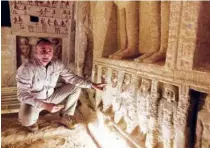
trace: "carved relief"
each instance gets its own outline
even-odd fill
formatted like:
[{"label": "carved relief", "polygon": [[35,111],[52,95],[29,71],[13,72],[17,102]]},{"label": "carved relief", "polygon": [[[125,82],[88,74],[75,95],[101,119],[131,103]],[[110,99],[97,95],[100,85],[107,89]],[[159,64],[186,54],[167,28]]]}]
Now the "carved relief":
[{"label": "carved relief", "polygon": [[18,48],[20,55],[20,61],[18,62],[18,66],[25,62],[29,59],[30,59],[31,55],[31,51],[32,49],[30,44],[29,43],[29,39],[26,37],[21,37],[19,40],[19,44],[18,42],[19,46],[19,50]]},{"label": "carved relief", "polygon": [[[72,15],[71,14],[71,9],[70,9],[73,3],[71,2],[65,2],[67,5],[65,11],[65,15],[57,8],[60,8],[61,4],[61,2],[56,3],[58,2],[40,1],[24,1],[20,3],[16,1],[11,1],[10,4],[11,13],[12,21],[12,30],[16,32],[22,31],[29,32],[43,33],[64,34],[68,34],[69,29],[67,28],[69,27],[68,22]],[[38,16],[39,21],[37,23],[27,19],[31,17],[29,16]]]},{"label": "carved relief", "polygon": [[167,47],[168,43],[168,38],[169,24],[170,2],[166,2],[160,1],[162,2],[150,2],[151,6],[150,15],[152,16],[151,21],[151,27],[150,25],[151,32],[151,36],[152,52],[141,55],[139,58],[135,59],[135,61],[147,63],[156,63],[156,62],[165,60],[166,56]]},{"label": "carved relief", "polygon": [[118,2],[120,1],[116,2],[115,3],[118,9],[119,18],[118,18],[120,26],[119,28],[120,36],[120,49],[116,52],[108,57],[110,58],[119,59],[134,58],[137,54],[138,56],[138,34],[139,30],[138,23],[138,12],[139,2]]},{"label": "carved relief", "polygon": [[141,86],[139,88],[137,95],[137,111],[139,123],[140,130],[145,136],[148,131],[149,129],[149,118],[150,104],[151,94],[150,96],[151,86],[151,81],[147,79],[143,78],[142,79]]},{"label": "carved relief", "polygon": [[174,127],[176,119],[176,115],[178,102],[178,97],[177,99],[178,94],[177,89],[175,86],[168,84],[164,84],[163,89],[163,97],[161,100],[159,110],[160,110],[159,119],[160,117],[159,123],[160,121],[161,135],[163,139],[163,144],[165,148],[172,148],[174,143],[173,143],[174,141],[175,131]]},{"label": "carved relief", "polygon": [[210,115],[210,95],[208,95],[205,100],[205,104],[203,108],[203,109],[198,112],[197,120],[196,133],[196,143],[195,148],[209,148],[210,146],[210,117],[209,119]]},{"label": "carved relief", "polygon": [[106,67],[102,67],[102,72],[101,79],[101,83],[107,83],[107,68]]},{"label": "carved relief", "polygon": [[54,48],[54,58],[57,58],[61,60],[62,58],[62,45],[61,41],[57,38],[53,38],[52,41]]},{"label": "carved relief", "polygon": [[124,119],[126,123],[126,132],[130,133],[136,128],[138,124],[136,119],[137,119],[136,101],[136,99],[134,96],[134,90],[131,81],[131,74],[129,74],[125,73],[123,80],[122,87],[121,85],[120,91],[119,98],[116,98],[115,103],[116,103],[114,108],[115,112],[114,120],[116,124],[117,123],[124,117]]}]

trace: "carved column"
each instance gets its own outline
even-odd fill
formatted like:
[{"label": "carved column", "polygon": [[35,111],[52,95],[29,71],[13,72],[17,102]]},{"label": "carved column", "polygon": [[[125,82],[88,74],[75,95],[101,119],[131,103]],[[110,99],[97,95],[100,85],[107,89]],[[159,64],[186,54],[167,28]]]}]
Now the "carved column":
[{"label": "carved column", "polygon": [[190,86],[181,85],[179,91],[179,99],[177,112],[175,124],[175,136],[174,147],[177,148],[183,148],[187,147],[188,141],[186,140],[190,139],[188,137],[187,118],[189,113],[188,112],[190,105],[189,87]]},{"label": "carved column", "polygon": [[180,30],[180,36],[178,48],[177,63],[177,69],[182,70],[192,70],[193,66],[194,54],[196,46],[197,34],[198,22],[200,6],[201,2],[193,2],[185,1],[184,3],[183,1],[182,14]]},{"label": "carved column", "polygon": [[178,46],[179,32],[181,19],[182,3],[181,1],[174,1],[170,2],[170,17],[168,41],[168,46],[167,51],[166,62],[165,67],[170,69],[174,69],[177,57],[177,50]]},{"label": "carved column", "polygon": [[149,131],[147,135],[146,142],[146,147],[151,148],[156,146],[158,141],[157,137],[158,135],[158,122],[157,124],[158,116],[158,100],[160,96],[159,91],[159,84],[158,80],[152,80],[151,92],[150,107],[150,112],[149,127]]},{"label": "carved column", "polygon": [[[77,2],[76,5],[76,36],[75,49],[75,53],[76,59],[75,57],[76,65],[76,73],[81,76],[84,76],[85,68],[85,67],[90,66],[89,71],[91,71],[92,67],[92,54],[89,53],[92,53],[92,33],[90,27],[90,2]],[[86,71],[87,73],[87,77],[90,77],[91,74]]]}]

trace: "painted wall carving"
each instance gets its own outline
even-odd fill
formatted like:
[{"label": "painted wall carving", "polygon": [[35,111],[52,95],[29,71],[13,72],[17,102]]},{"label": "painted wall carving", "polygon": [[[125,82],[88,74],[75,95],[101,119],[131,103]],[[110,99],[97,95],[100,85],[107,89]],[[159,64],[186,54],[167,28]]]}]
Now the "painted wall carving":
[{"label": "painted wall carving", "polygon": [[[40,33],[57,34],[61,34],[65,35],[69,34],[69,30],[68,26],[70,25],[70,19],[72,19],[72,9],[73,2],[65,1],[17,1],[14,1],[10,2],[10,7],[12,26],[12,30],[13,34],[14,32],[18,33],[19,32],[24,33],[22,32],[28,33],[26,32],[33,33]],[[36,17],[36,21],[31,18],[32,17]]]},{"label": "painted wall carving", "polygon": [[[96,96],[96,100],[101,99],[103,105],[102,112],[106,113],[113,114],[113,120],[117,125],[121,125],[123,120],[126,126],[124,130],[127,134],[132,134],[136,127],[139,127],[139,134],[145,142],[145,146],[151,148],[159,146],[160,143],[162,143],[164,148],[180,147],[183,148],[187,147],[192,142],[189,138],[189,131],[193,129],[188,124],[189,117],[195,109],[195,105],[192,109],[190,103],[189,86],[181,85],[163,82],[161,82],[154,78],[140,75],[137,78],[135,71],[128,73],[126,68],[120,67],[115,67],[102,65],[94,63],[99,67],[98,71],[100,82],[105,82],[108,84],[105,90],[100,95]],[[204,133],[204,144],[208,143],[208,138],[206,141],[205,132]],[[197,138],[202,142],[201,136]],[[196,133],[201,135],[201,130]],[[111,109],[112,107],[112,112],[107,112]],[[203,130],[200,125],[196,125],[198,126]],[[202,117],[198,117],[200,121]],[[206,108],[204,112],[207,112]],[[197,115],[200,116],[200,113]]]}]

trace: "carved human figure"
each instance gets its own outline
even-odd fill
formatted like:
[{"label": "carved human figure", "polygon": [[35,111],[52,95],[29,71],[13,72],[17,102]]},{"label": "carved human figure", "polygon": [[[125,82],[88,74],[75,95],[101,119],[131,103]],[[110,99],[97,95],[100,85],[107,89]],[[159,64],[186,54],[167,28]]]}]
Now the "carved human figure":
[{"label": "carved human figure", "polygon": [[54,21],[55,33],[58,33],[59,35],[60,31],[59,24],[57,20],[55,19]]},{"label": "carved human figure", "polygon": [[107,83],[107,68],[106,67],[102,67],[101,81],[101,83]]},{"label": "carved human figure", "polygon": [[52,41],[54,48],[54,58],[57,58],[61,60],[62,58],[62,46],[58,38],[53,38]]},{"label": "carved human figure", "polygon": [[111,81],[111,85],[112,91],[109,93],[112,93],[111,99],[112,103],[112,109],[114,113],[118,111],[119,107],[120,96],[119,98],[119,96],[120,94],[118,86],[118,71],[114,70],[112,72]]},{"label": "carved human figure", "polygon": [[111,83],[106,86],[106,89],[102,96],[103,104],[103,111],[106,112],[108,111],[116,100],[115,97],[116,97],[117,89],[117,87],[118,73],[115,69],[114,71],[113,69],[111,79]]},{"label": "carved human figure", "polygon": [[149,2],[153,5],[150,6],[152,6],[150,10],[151,20],[150,26],[149,29],[150,27],[151,32],[150,32],[152,48],[150,53],[146,53],[140,56],[139,58],[135,59],[135,61],[147,63],[154,63],[160,61],[165,60],[168,42],[169,23],[170,6],[170,2],[166,1],[163,1],[159,2]]},{"label": "carved human figure", "polygon": [[162,134],[164,148],[171,148],[173,147],[174,133],[174,122],[176,121],[176,117],[177,105],[178,105],[177,100],[177,96],[178,96],[176,87],[172,85],[168,84],[165,84],[163,87],[163,98],[161,99],[160,106],[159,111],[160,109],[160,115],[161,121],[160,119],[161,136]]},{"label": "carved human figure", "polygon": [[31,50],[31,45],[29,43],[29,39],[25,37],[21,37],[23,38],[20,38],[20,43],[19,48],[21,55],[21,63],[23,63],[28,59],[30,58]]},{"label": "carved human figure", "polygon": [[138,125],[138,120],[135,119],[139,118],[137,116],[137,110],[136,97],[134,97],[134,88],[131,83],[131,75],[129,74],[125,74],[124,79],[124,81],[121,90],[121,99],[123,100],[122,104],[122,110],[125,122],[126,122],[126,132],[128,133],[132,133],[132,132]]},{"label": "carved human figure", "polygon": [[124,76],[122,85],[120,89],[120,93],[118,97],[116,99],[113,105],[114,115],[115,113],[114,117],[114,121],[115,123],[119,123],[119,122],[123,117],[125,113],[126,115],[126,108],[125,103],[123,98],[125,97],[123,97],[126,93],[126,92],[130,85],[130,76],[129,74],[125,74]]},{"label": "carved human figure", "polygon": [[137,93],[137,113],[139,122],[139,126],[141,131],[143,134],[144,135],[146,135],[149,129],[149,115],[150,107],[149,109],[150,105],[150,97],[151,81],[147,79],[143,78],[142,79],[141,85]]},{"label": "carved human figure", "polygon": [[197,120],[196,133],[196,143],[195,148],[209,148],[210,146],[210,95],[208,95],[205,100],[205,102],[204,106],[202,110],[198,112]]},{"label": "carved human figure", "polygon": [[120,25],[119,29],[120,35],[120,48],[118,51],[108,57],[110,58],[117,59],[121,59],[132,58],[136,56],[138,56],[139,51],[138,50],[138,35],[139,29],[138,24],[138,14],[139,2],[127,1],[128,2],[122,1],[124,2],[116,1],[115,0],[115,4],[116,4],[119,16],[118,20]]},{"label": "carved human figure", "polygon": [[42,18],[41,21],[42,28],[42,32],[45,33],[47,32],[47,24],[45,18]]}]

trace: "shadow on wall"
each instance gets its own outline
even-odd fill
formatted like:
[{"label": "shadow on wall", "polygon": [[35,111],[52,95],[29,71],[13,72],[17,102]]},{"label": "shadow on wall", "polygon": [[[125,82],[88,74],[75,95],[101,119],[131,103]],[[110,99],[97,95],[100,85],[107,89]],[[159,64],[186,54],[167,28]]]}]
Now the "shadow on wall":
[{"label": "shadow on wall", "polygon": [[201,4],[198,21],[198,26],[197,37],[195,53],[194,64],[194,69],[195,69],[202,70],[200,71],[206,70],[210,71],[210,38],[209,40],[210,36],[210,2],[206,1],[205,2],[201,2]]}]

